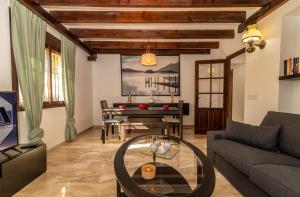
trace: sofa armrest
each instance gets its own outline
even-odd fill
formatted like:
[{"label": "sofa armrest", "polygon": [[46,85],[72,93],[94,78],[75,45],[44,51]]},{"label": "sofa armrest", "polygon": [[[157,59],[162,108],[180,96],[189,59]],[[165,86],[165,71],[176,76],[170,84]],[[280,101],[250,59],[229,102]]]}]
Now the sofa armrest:
[{"label": "sofa armrest", "polygon": [[208,131],[207,134],[207,155],[209,160],[214,164],[214,154],[213,145],[215,141],[215,140],[222,139],[224,135],[225,130],[220,130],[222,131]]}]

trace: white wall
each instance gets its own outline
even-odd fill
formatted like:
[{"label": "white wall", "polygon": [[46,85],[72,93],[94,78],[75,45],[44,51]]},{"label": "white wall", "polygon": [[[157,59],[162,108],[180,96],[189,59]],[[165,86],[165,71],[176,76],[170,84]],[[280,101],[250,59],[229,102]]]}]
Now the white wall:
[{"label": "white wall", "polygon": [[[280,74],[283,75],[284,73],[284,64],[284,60],[289,58],[300,57],[300,47],[299,43],[300,39],[300,7],[297,9],[283,18],[282,33],[281,41],[282,39]],[[300,81],[293,80],[295,81],[280,81],[279,98],[279,110],[281,111],[295,113],[300,114],[300,107],[299,103],[300,97]]]},{"label": "white wall", "polygon": [[11,85],[11,69],[10,48],[10,41],[9,12],[8,6],[9,4],[9,0],[1,0],[0,3],[0,25],[1,29],[0,40],[1,45],[0,52],[0,69],[1,67],[0,76],[0,90],[11,90],[12,86]]},{"label": "white wall", "polygon": [[[98,55],[97,61],[93,62],[93,109],[94,109],[93,113],[94,125],[98,125],[101,124],[101,119],[100,100],[106,100],[110,106],[115,102],[126,102],[128,97],[121,97],[121,74],[120,55]],[[184,117],[184,124],[189,125],[194,125],[194,87],[195,65],[195,60],[206,59],[210,59],[210,55],[180,55],[181,71],[181,97],[175,97],[175,102],[181,99],[185,101],[190,103],[190,117]],[[161,96],[163,97],[154,97],[156,100],[156,102],[170,102],[170,97]],[[134,102],[147,102],[150,97],[134,97]]]},{"label": "white wall", "polygon": [[273,110],[277,111],[279,102],[279,79],[278,81],[280,66],[281,33],[283,16],[296,7],[300,5],[300,0],[291,0],[262,20],[258,24],[263,33],[263,37],[267,42],[267,47],[263,50],[256,49],[258,50],[254,53],[246,55],[245,80],[245,122],[255,124],[259,124],[268,111]]},{"label": "white wall", "polygon": [[[91,63],[87,61],[87,54],[77,47],[76,54],[76,65],[75,97],[75,111],[76,127],[79,133],[93,125],[92,112],[92,68]],[[0,67],[0,91],[12,91],[11,76],[11,68],[10,45],[9,18],[9,0],[2,0],[0,3],[0,22],[1,32],[0,41],[1,45],[0,50],[0,58],[1,62]],[[48,149],[64,141],[64,132],[66,119],[65,110],[62,106],[61,108],[44,109],[41,127],[46,131],[43,140],[47,145]],[[27,129],[25,116],[25,112],[19,112],[19,139],[20,143],[27,142]],[[53,32],[50,27],[47,31]],[[55,36],[59,35],[56,31]]]},{"label": "white wall", "polygon": [[80,132],[81,132],[87,129],[92,126],[93,126],[93,109],[92,102],[93,98],[92,85],[92,63],[88,61],[87,60],[87,54],[82,50],[77,47],[76,54],[75,65],[76,69],[75,76],[75,117],[76,123],[75,121],[76,129]]},{"label": "white wall", "polygon": [[232,119],[235,120],[233,121],[244,122],[244,108],[245,88],[245,64],[243,63],[239,63],[237,64],[232,64],[233,76],[233,86],[232,105]]}]

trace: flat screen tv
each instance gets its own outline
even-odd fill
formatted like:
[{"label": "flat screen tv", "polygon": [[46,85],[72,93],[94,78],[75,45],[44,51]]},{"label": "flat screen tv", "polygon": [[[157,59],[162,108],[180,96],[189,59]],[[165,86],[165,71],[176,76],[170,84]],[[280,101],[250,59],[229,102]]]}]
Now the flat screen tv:
[{"label": "flat screen tv", "polygon": [[16,93],[14,92],[4,92],[0,91],[0,151],[4,151],[10,148],[18,145],[18,133],[17,114],[17,106]]}]

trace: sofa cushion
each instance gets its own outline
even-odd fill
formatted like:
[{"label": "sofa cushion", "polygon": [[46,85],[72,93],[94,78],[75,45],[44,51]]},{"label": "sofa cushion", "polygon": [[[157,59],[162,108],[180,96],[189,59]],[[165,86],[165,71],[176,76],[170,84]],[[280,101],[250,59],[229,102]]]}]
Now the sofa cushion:
[{"label": "sofa cushion", "polygon": [[268,150],[278,150],[277,147],[277,140],[280,129],[280,126],[255,126],[241,123],[229,120],[228,119],[226,129],[224,135],[225,138],[240,142],[245,144],[257,147]]},{"label": "sofa cushion", "polygon": [[279,148],[282,152],[298,158],[299,160],[300,158],[300,115],[286,113],[278,112],[269,112],[263,120],[261,124],[263,126],[268,126],[281,125],[281,130],[279,134]]},{"label": "sofa cushion", "polygon": [[212,147],[215,153],[219,155],[232,165],[248,176],[250,175],[250,170],[253,165],[264,164],[270,164],[287,165],[291,166],[300,167],[300,160],[297,159],[288,155],[282,154],[253,147],[230,140],[218,139],[220,140],[216,140]]},{"label": "sofa cushion", "polygon": [[250,178],[254,183],[260,187],[269,194],[274,197],[300,197],[300,168],[288,166],[275,165],[271,165],[267,164],[268,165],[258,165],[254,166],[251,170]]}]

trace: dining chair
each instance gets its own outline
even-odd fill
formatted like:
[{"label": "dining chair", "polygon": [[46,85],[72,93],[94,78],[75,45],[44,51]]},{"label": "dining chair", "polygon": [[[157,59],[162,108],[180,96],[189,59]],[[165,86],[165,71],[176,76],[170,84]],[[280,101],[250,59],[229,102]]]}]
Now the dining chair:
[{"label": "dining chair", "polygon": [[[173,128],[173,134],[175,134],[175,128],[176,128],[178,136],[180,136],[180,128],[179,130],[180,124],[180,120],[178,116],[178,115],[173,116],[171,115],[167,115],[163,117],[162,120],[164,123],[168,123],[170,125],[169,128]],[[183,108],[183,102],[181,101],[179,101],[178,108],[178,110],[182,112]]]},{"label": "dining chair", "polygon": [[108,105],[106,100],[102,100],[101,102],[100,100],[100,104],[102,112],[102,128],[101,127],[102,135],[102,139],[104,144],[105,142],[105,136],[108,136],[109,129],[111,126],[112,130],[112,134],[114,134],[114,126],[119,126],[120,124],[121,123],[126,120],[126,117],[113,117],[113,114],[109,113],[105,113],[103,112],[105,109],[109,109]]}]

